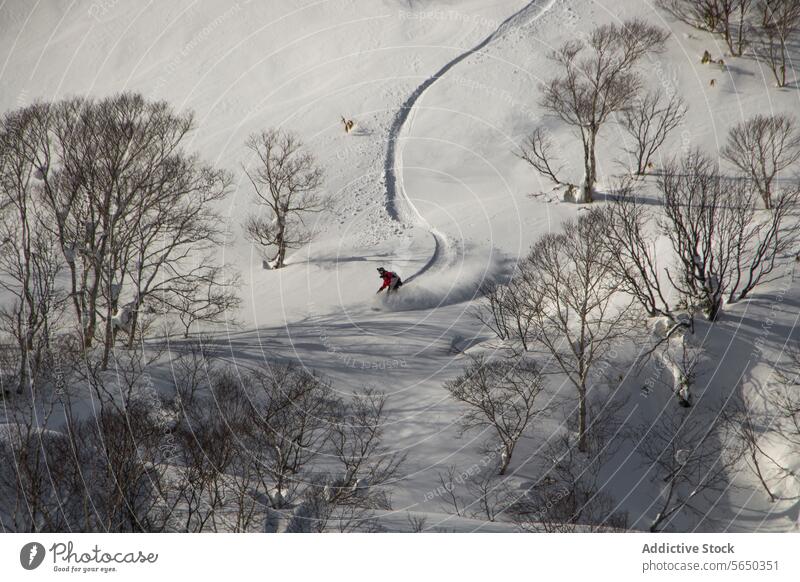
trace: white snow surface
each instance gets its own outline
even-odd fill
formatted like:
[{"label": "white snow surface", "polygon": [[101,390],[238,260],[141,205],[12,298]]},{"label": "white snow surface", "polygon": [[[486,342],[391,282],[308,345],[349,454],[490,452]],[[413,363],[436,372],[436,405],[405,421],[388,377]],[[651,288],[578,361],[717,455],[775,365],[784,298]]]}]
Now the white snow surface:
[{"label": "white snow surface", "polygon": [[[598,24],[638,15],[671,30],[667,51],[646,62],[647,82],[680,92],[689,103],[689,116],[659,154],[668,157],[697,145],[716,155],[730,126],[758,111],[800,111],[798,89],[776,90],[768,72],[752,59],[729,57],[720,39],[690,29],[642,0],[188,0],[150,3],[121,0],[5,0],[0,5],[0,109],[77,94],[106,95],[128,89],[196,111],[197,126],[187,147],[236,174],[238,181],[224,208],[230,237],[218,258],[243,273],[243,308],[234,316],[242,325],[213,329],[213,338],[230,362],[244,366],[288,358],[330,376],[342,392],[372,384],[389,394],[388,443],[409,457],[393,493],[394,511],[383,517],[389,529],[407,530],[406,513],[428,516],[427,527],[463,531],[513,529],[513,525],[450,517],[436,491],[439,473],[452,464],[464,471],[481,459],[480,447],[489,433],[458,435],[459,409],[441,385],[460,372],[469,353],[493,348],[492,334],[471,315],[480,283],[504,277],[538,237],[580,213],[581,206],[560,202],[561,196],[513,154],[519,142],[537,124],[549,126],[567,161],[567,178],[577,182],[582,172],[579,142],[537,106],[538,84],[554,72],[545,55],[568,38],[579,38]],[[326,168],[326,190],[335,198],[332,212],[318,216],[314,242],[290,253],[286,269],[264,270],[258,250],[245,239],[240,223],[255,207],[241,165],[251,163],[243,144],[247,135],[274,125],[297,131]],[[724,397],[735,390],[764,391],[790,338],[799,339],[800,277],[790,265],[779,268],[779,279],[729,309],[718,324],[700,326],[710,349],[694,397]],[[705,518],[681,517],[672,522],[676,530],[787,531],[796,527],[800,503],[767,501],[744,467]],[[645,529],[654,515],[658,486],[640,465],[634,442],[602,476],[603,486],[629,514],[633,529]],[[565,427],[558,417],[540,422],[515,452],[509,473],[520,489],[536,480],[540,470],[532,460],[537,451]],[[633,395],[624,413],[631,423],[649,422],[676,402],[666,389],[642,398],[633,370],[621,370],[625,378],[618,389]],[[600,145],[600,192],[622,169],[616,162],[624,135],[613,122],[604,129]],[[377,296],[379,265],[399,273],[407,284],[394,297]],[[554,377],[544,398],[571,397],[571,388]],[[726,60],[727,69],[699,63],[704,49]],[[339,117],[355,119],[355,131],[345,135]],[[763,351],[753,352],[754,340],[763,340]]]}]

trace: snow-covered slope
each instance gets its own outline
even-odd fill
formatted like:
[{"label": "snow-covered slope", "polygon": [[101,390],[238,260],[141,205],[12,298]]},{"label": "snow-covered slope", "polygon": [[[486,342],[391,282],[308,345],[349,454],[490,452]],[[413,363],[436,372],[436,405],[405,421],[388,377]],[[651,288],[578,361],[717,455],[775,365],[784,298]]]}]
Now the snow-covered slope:
[{"label": "snow-covered slope", "polygon": [[[537,237],[580,213],[580,207],[559,202],[551,187],[513,154],[522,137],[539,123],[550,127],[567,163],[568,179],[581,178],[580,144],[537,107],[538,84],[554,72],[546,54],[566,39],[579,38],[598,24],[636,15],[672,30],[667,51],[647,61],[648,80],[686,96],[690,115],[661,152],[666,157],[696,145],[716,154],[730,125],[760,110],[800,111],[798,89],[775,90],[768,72],[751,59],[726,57],[723,43],[675,21],[642,0],[268,0],[204,0],[145,3],[122,0],[5,0],[0,5],[0,109],[6,110],[41,99],[132,90],[196,111],[198,124],[189,146],[211,161],[236,173],[237,183],[225,207],[230,237],[219,258],[243,274],[241,327],[219,330],[216,338],[236,364],[289,357],[335,378],[342,390],[370,383],[390,394],[390,442],[410,454],[405,476],[394,491],[395,510],[429,513],[432,526],[481,529],[481,522],[451,521],[434,495],[440,470],[473,465],[486,435],[457,436],[458,409],[441,386],[463,367],[465,356],[458,351],[491,339],[470,313],[480,283],[504,276]],[[331,212],[317,217],[315,241],[291,254],[286,270],[264,271],[258,251],[242,236],[241,221],[255,208],[240,165],[249,163],[243,143],[248,134],[274,125],[297,131],[326,168],[326,188],[335,201]],[[768,347],[757,361],[747,360],[748,344],[771,309],[769,287],[730,311],[712,331],[717,359],[700,381],[710,390],[724,394],[745,378],[765,383],[789,336],[797,339],[798,285],[788,270],[773,287],[788,286],[778,325],[767,331]],[[790,529],[797,518],[798,506],[766,503],[744,473],[734,478],[745,488],[729,490],[702,529]],[[654,491],[632,450],[603,478],[636,527],[645,527]],[[512,467],[519,486],[536,478],[527,460],[563,427],[554,421],[543,424],[521,447]],[[616,162],[624,135],[609,123],[600,143],[600,188],[623,169]],[[391,302],[373,297],[379,283],[375,270],[380,264],[397,271],[410,283]],[[647,423],[668,401],[667,395],[632,403],[627,418]],[[705,49],[728,65],[700,65],[700,56]],[[339,117],[356,119],[355,132],[345,135]],[[636,393],[635,377],[620,388]],[[552,383],[551,398],[568,388]]]}]

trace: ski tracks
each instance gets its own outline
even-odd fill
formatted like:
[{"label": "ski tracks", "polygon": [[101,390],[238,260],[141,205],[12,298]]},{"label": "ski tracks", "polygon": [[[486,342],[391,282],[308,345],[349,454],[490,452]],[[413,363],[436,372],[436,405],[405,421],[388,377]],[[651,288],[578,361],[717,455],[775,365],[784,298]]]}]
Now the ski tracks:
[{"label": "ski tracks", "polygon": [[434,251],[423,267],[405,280],[409,282],[446,260],[448,264],[456,260],[455,252],[447,236],[428,222],[411,199],[404,188],[402,176],[403,160],[403,150],[400,140],[413,118],[415,107],[425,92],[435,83],[457,65],[472,55],[479,52],[513,27],[537,21],[553,7],[557,0],[533,0],[507,18],[490,34],[478,44],[449,61],[417,87],[400,107],[390,127],[384,169],[386,189],[386,210],[390,217],[399,222],[408,221],[427,230],[432,236],[434,243]]}]

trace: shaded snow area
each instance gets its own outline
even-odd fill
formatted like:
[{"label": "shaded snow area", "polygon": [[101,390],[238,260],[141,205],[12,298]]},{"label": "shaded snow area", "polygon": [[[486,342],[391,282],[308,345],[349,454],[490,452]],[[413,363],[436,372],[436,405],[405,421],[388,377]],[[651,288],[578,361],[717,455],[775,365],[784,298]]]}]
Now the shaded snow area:
[{"label": "shaded snow area", "polygon": [[[76,95],[99,98],[130,91],[195,114],[195,126],[180,146],[233,177],[227,194],[216,203],[223,235],[212,250],[214,262],[239,275],[239,303],[213,322],[193,322],[186,337],[175,315],[147,315],[155,324],[129,348],[127,340],[137,295],[123,284],[112,325],[117,338],[108,370],[71,377],[71,415],[99,419],[111,403],[145,409],[163,439],[128,451],[147,459],[136,480],[158,472],[160,493],[187,476],[190,457],[221,466],[219,482],[202,471],[193,474],[196,497],[164,494],[136,519],[174,507],[167,529],[179,531],[707,531],[796,531],[800,523],[800,417],[778,403],[799,403],[800,245],[782,248],[769,275],[740,301],[723,294],[720,315],[709,322],[706,305],[687,306],[665,273],[679,261],[670,243],[660,180],[672,160],[703,149],[726,176],[736,169],[720,157],[731,127],[758,114],[800,114],[800,88],[791,64],[787,87],[779,88],[766,64],[752,55],[732,56],[722,36],[698,30],[645,0],[179,0],[156,3],[104,0],[7,0],[0,3],[0,109],[5,111]],[[569,203],[566,184],[582,185],[584,162],[580,135],[543,106],[543,85],[562,71],[548,55],[568,41],[585,42],[596,27],[636,17],[669,33],[662,50],[648,53],[635,64],[644,86],[683,97],[688,111],[633,184],[649,213],[657,275],[674,312],[649,315],[621,287],[589,320],[636,314],[594,336],[540,334],[542,322],[530,316],[523,346],[517,330],[498,334],[486,294],[524,280],[539,293],[503,307],[512,328],[534,310],[552,308],[553,319],[575,317],[567,304],[547,303],[546,277],[524,261],[541,236],[572,232],[566,226],[609,206],[631,163],[622,149],[632,146],[618,111],[603,125],[598,138],[595,202]],[[270,127],[294,132],[324,171],[325,209],[302,216],[310,239],[289,249],[282,269],[247,235],[246,220],[260,214],[248,175],[259,163],[246,138]],[[16,395],[14,360],[4,361],[3,455],[32,437],[16,424],[25,414],[24,395]],[[521,145],[540,126],[558,153],[558,186],[520,159]],[[597,347],[596,363],[586,374],[587,442],[580,447],[578,368],[569,375],[560,361]],[[60,396],[38,433],[62,447],[70,417]],[[580,280],[580,251],[564,249],[550,279]],[[395,292],[380,292],[379,266],[400,275],[404,284]],[[799,162],[777,174],[774,189],[796,189]],[[232,442],[250,463],[222,462],[221,442]],[[11,499],[5,490],[0,505],[2,528],[12,531]],[[209,438],[178,436],[187,425],[217,427]],[[465,387],[496,380],[506,387],[465,395]],[[233,420],[249,403],[259,411],[251,425]],[[783,229],[797,234],[798,206],[787,212]],[[529,417],[519,426],[525,400],[536,396]],[[216,510],[212,499],[217,484],[228,492]],[[705,50],[724,64],[700,62]],[[606,293],[601,279],[588,302]],[[3,309],[16,300],[3,290]],[[789,55],[800,57],[796,34]],[[700,290],[717,284],[713,271]],[[297,436],[298,425],[318,427]]]}]

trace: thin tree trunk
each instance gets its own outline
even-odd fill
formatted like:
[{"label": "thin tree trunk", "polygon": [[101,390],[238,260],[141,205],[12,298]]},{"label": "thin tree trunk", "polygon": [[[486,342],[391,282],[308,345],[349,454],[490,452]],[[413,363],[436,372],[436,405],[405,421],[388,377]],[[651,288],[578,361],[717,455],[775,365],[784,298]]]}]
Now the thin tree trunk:
[{"label": "thin tree trunk", "polygon": [[659,531],[658,528],[661,523],[668,517],[669,506],[675,489],[674,476],[670,477],[670,483],[668,493],[661,510],[660,510],[655,519],[652,523],[649,529],[650,533],[655,533]]},{"label": "thin tree trunk", "polygon": [[17,394],[22,394],[27,383],[28,370],[29,354],[25,340],[21,337],[19,342],[21,359],[20,357],[20,365],[19,380],[17,390]]},{"label": "thin tree trunk", "polygon": [[503,449],[504,453],[502,457],[502,463],[499,470],[499,475],[505,475],[507,469],[510,464],[513,448],[508,445],[504,445]]},{"label": "thin tree trunk", "polygon": [[103,370],[107,370],[110,353],[114,345],[114,338],[115,334],[112,321],[113,313],[113,306],[110,304],[106,311],[106,319],[104,325],[105,330],[104,333],[104,339],[103,354],[101,368]]},{"label": "thin tree trunk", "polygon": [[784,34],[781,34],[780,44],[781,54],[781,62],[780,69],[781,77],[779,81],[779,87],[786,87],[786,56],[787,54],[786,39]]},{"label": "thin tree trunk", "polygon": [[582,197],[584,203],[592,203],[594,187],[596,180],[596,160],[595,151],[596,135],[594,131],[590,130],[587,140],[584,144],[585,156],[585,173]]},{"label": "thin tree trunk", "polygon": [[276,217],[278,230],[276,237],[276,242],[277,250],[274,268],[276,269],[284,267],[284,262],[286,250],[285,231],[286,226],[283,218],[279,213]]},{"label": "thin tree trunk", "polygon": [[739,23],[737,35],[737,51],[734,56],[740,56],[743,54],[745,41],[744,37],[745,19],[746,13],[744,4],[740,5]]},{"label": "thin tree trunk", "polygon": [[591,202],[592,198],[591,192],[593,185],[591,179],[591,172],[590,149],[588,143],[584,143],[584,155],[585,159],[584,176],[584,181],[582,189],[582,201],[585,203]]},{"label": "thin tree trunk", "polygon": [[751,458],[754,466],[754,470],[759,480],[769,497],[771,503],[775,501],[776,497],[775,496],[770,489],[761,471],[760,467],[755,450],[751,450]]},{"label": "thin tree trunk", "polygon": [[136,330],[138,326],[138,320],[139,306],[138,301],[130,316],[128,328],[127,349],[133,349],[134,343]]},{"label": "thin tree trunk", "polygon": [[586,452],[588,448],[586,431],[587,433],[587,417],[586,394],[586,388],[584,383],[579,389],[579,424],[578,431],[579,429],[578,450],[582,452]]}]

